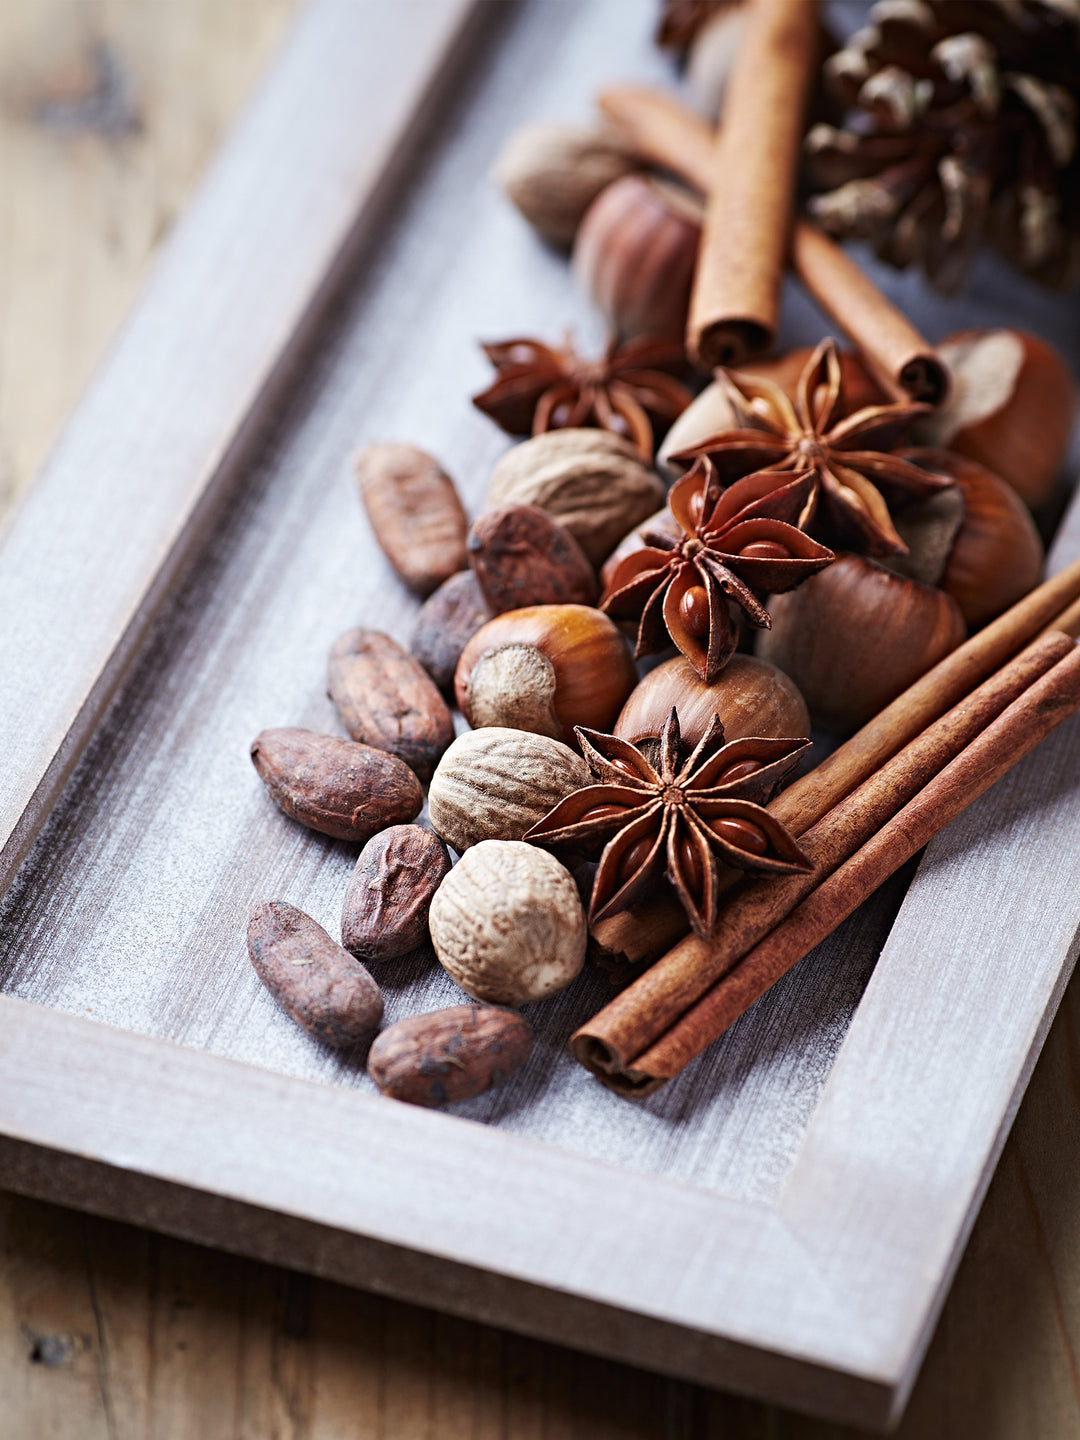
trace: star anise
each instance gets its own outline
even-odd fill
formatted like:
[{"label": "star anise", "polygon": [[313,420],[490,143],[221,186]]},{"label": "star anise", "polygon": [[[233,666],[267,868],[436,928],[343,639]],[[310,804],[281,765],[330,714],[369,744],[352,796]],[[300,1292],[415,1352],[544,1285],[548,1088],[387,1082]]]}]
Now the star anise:
[{"label": "star anise", "polygon": [[683,759],[678,715],[674,706],[661,732],[658,770],[629,741],[577,727],[576,734],[589,769],[599,782],[572,793],[523,837],[529,842],[587,853],[602,849],[590,907],[590,923],[628,908],[659,883],[665,871],[697,933],[708,938],[716,927],[719,864],[768,876],[811,871],[812,865],[788,831],[764,807],[810,743],[806,738],[783,739],[746,737],[726,744],[719,714],[689,758]]},{"label": "star anise", "polygon": [[948,477],[930,473],[890,452],[906,442],[912,421],[929,412],[929,406],[913,403],[871,405],[841,418],[841,369],[834,341],[826,339],[815,349],[800,376],[795,402],[771,380],[721,372],[718,378],[726,386],[739,427],[710,437],[672,457],[682,461],[708,454],[724,482],[761,469],[809,470],[813,478],[812,529],[830,546],[876,556],[907,553],[890,517],[889,509],[926,498],[954,482]]},{"label": "star anise", "polygon": [[693,398],[691,391],[675,377],[686,370],[685,352],[679,344],[639,338],[621,345],[613,339],[600,361],[582,360],[568,340],[560,350],[526,337],[482,346],[498,373],[490,388],[473,397],[473,403],[511,435],[534,435],[557,428],[597,427],[628,436],[646,460],[652,461],[655,435],[662,434]]},{"label": "star anise", "polygon": [[704,456],[671,489],[668,506],[682,532],[681,540],[659,531],[645,533],[646,545],[619,562],[599,607],[616,619],[640,619],[636,655],[654,653],[673,641],[707,683],[711,683],[734,652],[738,637],[727,602],[733,601],[756,627],[771,628],[770,616],[754,592],[785,593],[833,561],[833,553],[797,528],[806,520],[813,497],[813,473],[770,470],[746,476],[724,490],[712,460]]}]

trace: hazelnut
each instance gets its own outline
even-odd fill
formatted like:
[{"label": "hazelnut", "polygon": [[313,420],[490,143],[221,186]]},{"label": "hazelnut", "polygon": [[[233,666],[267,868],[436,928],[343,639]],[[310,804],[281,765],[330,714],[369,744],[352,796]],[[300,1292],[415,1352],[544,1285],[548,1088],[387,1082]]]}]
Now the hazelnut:
[{"label": "hazelnut", "polygon": [[630,441],[601,429],[569,428],[543,433],[513,447],[501,457],[492,474],[487,501],[489,508],[515,503],[538,505],[571,532],[594,567],[599,567],[621,538],[632,528],[663,505],[666,491],[658,476],[646,464]]},{"label": "hazelnut", "polygon": [[534,606],[508,612],[489,621],[467,642],[454,678],[458,706],[473,727],[506,726],[570,742],[575,724],[607,731],[636,683],[637,673],[627,640],[609,617],[589,606],[571,604]]}]

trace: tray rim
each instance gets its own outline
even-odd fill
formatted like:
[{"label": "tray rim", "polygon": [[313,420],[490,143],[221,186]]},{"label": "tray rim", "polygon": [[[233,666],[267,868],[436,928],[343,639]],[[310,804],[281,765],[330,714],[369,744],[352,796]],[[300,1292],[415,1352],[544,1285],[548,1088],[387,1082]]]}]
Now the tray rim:
[{"label": "tray rim", "polygon": [[[1028,1003],[1025,1038],[1008,1057],[1000,1101],[963,1158],[963,1185],[948,1212],[906,1237],[899,1263],[874,1225],[878,1187],[867,1185],[868,1221],[853,1220],[858,1194],[837,1206],[836,1183],[869,1159],[847,1132],[865,1080],[868,1039],[898,999],[890,964],[878,962],[777,1204],[758,1205],[596,1161],[479,1124],[293,1078],[0,995],[0,1176],[8,1187],[338,1279],[707,1384],[727,1386],[845,1422],[884,1428],[898,1421],[977,1209],[1076,956],[1073,934],[1064,934]],[[411,7],[360,6],[353,0],[314,0],[159,260],[141,299],[51,458],[0,538],[0,738],[19,759],[0,784],[0,894],[24,858],[187,559],[199,546],[251,440],[288,386],[297,358],[356,248],[375,225],[388,185],[399,183],[418,118],[452,77],[483,0],[415,0]],[[148,388],[167,362],[185,378],[221,326],[246,328],[251,336],[229,356],[228,387],[193,417],[190,439],[165,461],[138,547],[124,551],[111,587],[99,587],[101,538],[113,513],[136,495],[123,463],[170,432],[162,401]],[[377,22],[380,44],[407,62],[379,68],[379,83],[364,87],[344,58]],[[292,261],[272,292],[261,289],[250,259],[281,258],[266,234],[291,216]],[[35,745],[26,749],[27,689],[45,658],[63,681],[35,702]],[[410,1186],[439,1167],[438,1206],[403,1204]],[[212,263],[217,282],[213,304],[192,310],[192,284]],[[380,1160],[349,1184],[358,1133]],[[75,604],[89,629],[78,647],[58,622]],[[424,45],[411,43],[416,6],[429,15]],[[281,1115],[303,1114],[303,1155]],[[58,535],[57,516],[80,515],[87,522]],[[901,1140],[906,1117],[883,1110]]]}]

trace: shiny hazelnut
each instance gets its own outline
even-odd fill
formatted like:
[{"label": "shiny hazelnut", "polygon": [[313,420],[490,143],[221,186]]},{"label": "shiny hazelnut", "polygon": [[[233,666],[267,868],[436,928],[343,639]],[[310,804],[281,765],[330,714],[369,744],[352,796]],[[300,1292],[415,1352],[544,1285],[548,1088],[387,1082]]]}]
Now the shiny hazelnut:
[{"label": "shiny hazelnut", "polygon": [[473,727],[500,726],[548,736],[571,744],[574,725],[608,731],[638,678],[627,640],[607,616],[588,606],[570,604],[537,606],[511,611],[492,619],[475,634],[465,647],[455,675],[455,691],[459,708]]},{"label": "shiny hazelnut", "polygon": [[962,495],[962,518],[946,555],[944,566],[934,582],[956,600],[969,627],[980,626],[998,615],[1030,591],[1041,578],[1044,554],[1040,536],[1024,503],[1010,486],[981,464],[951,452],[921,448],[904,452],[906,456],[924,467],[953,477]]},{"label": "shiny hazelnut", "polygon": [[798,686],[816,723],[829,730],[848,731],[867,721],[966,638],[966,627],[957,602],[943,591],[892,572],[864,557],[844,553],[826,570],[810,578],[799,589],[770,599],[772,628],[758,633],[757,654],[784,670]]},{"label": "shiny hazelnut", "polygon": [[947,403],[920,427],[923,442],[947,448],[986,466],[1011,486],[1027,504],[1037,509],[1050,498],[1067,449],[1078,410],[1078,387],[1063,356],[1050,344],[1027,332],[1007,329],[967,330],[945,338],[936,349],[951,371],[953,382]]},{"label": "shiny hazelnut", "polygon": [[795,683],[774,665],[748,655],[736,654],[711,686],[701,679],[687,658],[679,654],[649,672],[630,695],[615,724],[614,734],[636,745],[647,745],[658,737],[673,705],[678,709],[683,743],[691,748],[702,739],[715,713],[721,717],[727,742],[747,736],[779,738],[808,735],[810,723],[806,705]]},{"label": "shiny hazelnut", "polygon": [[701,205],[694,197],[672,185],[644,175],[631,174],[616,181],[600,193],[583,218],[575,240],[572,261],[575,277],[618,333],[631,337],[644,335],[682,341],[700,238]]}]

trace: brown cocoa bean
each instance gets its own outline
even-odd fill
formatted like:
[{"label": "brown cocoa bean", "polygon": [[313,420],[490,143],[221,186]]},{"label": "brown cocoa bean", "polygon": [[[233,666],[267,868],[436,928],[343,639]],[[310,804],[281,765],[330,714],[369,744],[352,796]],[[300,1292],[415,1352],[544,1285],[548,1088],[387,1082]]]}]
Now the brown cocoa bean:
[{"label": "brown cocoa bean", "polygon": [[306,913],[283,901],[266,901],[251,909],[247,936],[250,959],[260,979],[283,1010],[316,1040],[337,1047],[350,1046],[377,1032],[383,1015],[383,1000],[378,985],[367,970]]},{"label": "brown cocoa bean", "polygon": [[388,753],[341,737],[323,735],[294,726],[263,731],[251,745],[251,758],[270,795],[287,815],[312,829],[341,840],[364,843],[387,826],[413,820],[423,807],[423,793],[417,776],[402,760]]},{"label": "brown cocoa bean", "polygon": [[455,672],[461,654],[467,642],[480,627],[494,616],[482,594],[472,570],[463,570],[449,578],[430,596],[419,612],[410,644],[411,652],[442,691],[452,691]]},{"label": "brown cocoa bean", "polygon": [[522,1016],[501,1008],[463,1005],[398,1021],[377,1037],[368,1056],[368,1071],[383,1094],[414,1104],[435,1106],[471,1098],[507,1079],[525,1064],[533,1044],[532,1028]]},{"label": "brown cocoa bean", "polygon": [[455,734],[451,712],[436,686],[418,662],[387,635],[360,627],[341,635],[330,651],[327,689],[352,739],[400,757],[425,783]]},{"label": "brown cocoa bean", "polygon": [[356,471],[361,497],[378,543],[402,581],[414,592],[424,597],[467,564],[466,547],[468,520],[452,480],[434,458],[410,444],[384,443],[369,446],[356,457]]},{"label": "brown cocoa bean", "polygon": [[398,825],[386,829],[369,841],[360,855],[346,891],[341,920],[342,943],[349,952],[368,962],[394,959],[416,949],[428,939],[428,914],[432,897],[452,865],[446,845],[432,832],[418,825]]},{"label": "brown cocoa bean", "polygon": [[485,599],[495,614],[536,605],[571,603],[594,605],[599,592],[593,568],[577,541],[567,529],[537,505],[508,505],[485,513],[473,525],[468,541],[469,560]]}]

